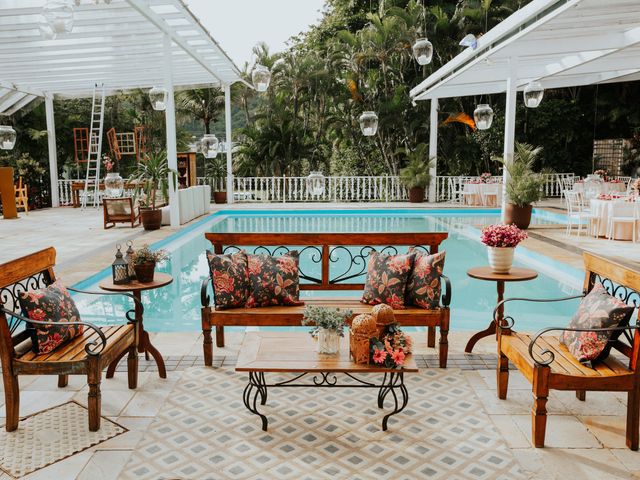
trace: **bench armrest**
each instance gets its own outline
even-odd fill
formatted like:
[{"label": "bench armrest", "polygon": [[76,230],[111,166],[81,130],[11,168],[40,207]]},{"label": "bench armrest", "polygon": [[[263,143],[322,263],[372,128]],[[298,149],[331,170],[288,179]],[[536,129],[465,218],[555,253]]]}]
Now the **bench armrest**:
[{"label": "bench armrest", "polygon": [[446,287],[444,292],[441,296],[441,302],[443,307],[449,307],[451,302],[451,297],[452,293],[450,280],[446,275],[441,275],[442,284]]},{"label": "bench armrest", "polygon": [[[102,295],[113,296],[117,296],[121,295],[126,296],[132,299],[134,303],[140,309],[141,317],[144,312],[144,308],[142,302],[136,298],[133,294],[125,292],[121,292],[89,291],[82,290],[70,287],[65,287],[70,291],[82,294],[104,296]],[[135,307],[134,309],[128,310],[125,315],[129,323],[134,323],[137,321],[135,315]]]},{"label": "bench armrest", "polygon": [[210,299],[211,301],[208,291],[208,286],[211,281],[211,278],[212,277],[208,276],[202,281],[201,286],[201,303],[202,307],[209,307],[210,305]]},{"label": "bench armrest", "polygon": [[[106,346],[107,341],[106,337],[100,328],[93,324],[86,322],[79,321],[75,322],[63,322],[66,324],[82,325],[94,331],[98,336],[97,340],[87,341],[84,348],[87,354],[93,356],[98,356],[103,351]],[[0,311],[7,315],[27,324],[45,326],[59,326],[63,324],[62,322],[35,321],[21,315],[10,310],[0,307]]]},{"label": "bench armrest", "polygon": [[504,299],[495,306],[493,313],[493,318],[499,332],[502,329],[510,329],[514,326],[515,322],[514,318],[510,316],[504,316],[502,325],[497,321],[498,310],[506,304],[506,303],[514,301],[523,301],[539,303],[546,303],[557,302],[576,299],[584,297],[584,293],[580,295],[550,299],[543,299],[521,298],[517,297]]}]

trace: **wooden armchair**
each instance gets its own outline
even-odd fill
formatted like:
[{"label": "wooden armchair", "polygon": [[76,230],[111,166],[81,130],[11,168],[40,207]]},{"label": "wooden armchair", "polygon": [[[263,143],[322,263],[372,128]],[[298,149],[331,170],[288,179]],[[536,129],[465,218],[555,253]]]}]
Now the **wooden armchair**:
[{"label": "wooden armchair", "polygon": [[[612,391],[627,392],[626,444],[632,450],[638,450],[640,401],[640,312],[635,311],[635,321],[626,326],[594,329],[547,328],[534,335],[513,332],[514,321],[512,317],[505,317],[503,325],[498,325],[498,345],[497,392],[499,399],[506,399],[509,373],[508,365],[510,360],[532,385],[534,402],[532,408],[532,437],[535,447],[543,447],[545,440],[547,413],[546,406],[550,389],[575,391],[578,399],[584,401],[586,397],[585,391]],[[580,298],[589,293],[596,283],[602,283],[608,293],[635,307],[640,307],[640,271],[609,259],[585,252],[583,256],[586,272],[583,295],[549,300],[517,298],[506,299],[496,307],[493,318],[497,318],[497,311],[506,303],[516,301],[539,302],[557,302]],[[620,352],[626,361],[619,360],[620,355],[610,355],[590,368],[578,362],[560,342],[558,336],[561,331],[615,332],[621,335],[614,340],[610,340],[611,347]]]},{"label": "wooden armchair", "polygon": [[[100,428],[101,396],[100,390],[101,372],[123,352],[128,351],[128,384],[131,389],[137,388],[138,357],[137,352],[137,332],[133,310],[126,313],[127,323],[123,325],[99,327],[87,322],[76,322],[84,326],[84,333],[46,354],[35,354],[32,349],[30,329],[35,325],[51,325],[46,321],[33,321],[21,315],[18,295],[22,292],[37,289],[55,282],[54,270],[56,251],[51,247],[0,265],[0,356],[4,386],[7,431],[17,430],[19,419],[19,375],[58,375],[58,387],[67,386],[69,374],[86,375],[89,387],[88,402],[89,430],[96,431]],[[69,288],[67,289],[79,293],[105,295],[105,292],[87,292]],[[137,302],[131,294],[123,294],[128,296]]]},{"label": "wooden armchair", "polygon": [[137,202],[131,197],[122,197],[120,198],[103,198],[104,229],[108,229],[114,227],[116,223],[130,223],[133,229],[141,221]]}]

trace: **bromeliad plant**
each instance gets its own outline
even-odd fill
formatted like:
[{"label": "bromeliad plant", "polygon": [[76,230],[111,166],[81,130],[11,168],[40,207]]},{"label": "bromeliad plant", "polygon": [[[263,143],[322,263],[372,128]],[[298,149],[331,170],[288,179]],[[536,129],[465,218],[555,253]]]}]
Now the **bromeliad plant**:
[{"label": "bromeliad plant", "polygon": [[319,329],[325,329],[334,331],[340,336],[344,336],[344,327],[347,320],[351,318],[353,314],[351,310],[342,310],[338,308],[333,308],[317,306],[306,306],[303,314],[302,325],[313,325],[314,327],[309,333],[314,337],[316,337]]},{"label": "bromeliad plant", "polygon": [[517,245],[528,237],[527,233],[520,229],[516,225],[494,224],[483,228],[481,234],[481,242],[490,247],[509,248],[516,247]]},{"label": "bromeliad plant", "polygon": [[387,368],[401,368],[404,364],[406,356],[411,353],[412,344],[411,338],[400,330],[399,325],[396,323],[386,326],[384,335],[379,339],[374,337],[370,341],[370,348],[371,362],[375,365]]}]

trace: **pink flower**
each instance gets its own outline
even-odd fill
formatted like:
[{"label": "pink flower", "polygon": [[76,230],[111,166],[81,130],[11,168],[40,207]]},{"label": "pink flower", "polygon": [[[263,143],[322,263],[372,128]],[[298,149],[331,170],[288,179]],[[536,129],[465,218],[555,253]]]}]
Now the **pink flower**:
[{"label": "pink flower", "polygon": [[374,351],[373,358],[374,363],[383,364],[387,356],[387,352],[385,350],[381,350],[374,347]]},{"label": "pink flower", "polygon": [[401,366],[404,364],[405,356],[404,352],[403,352],[402,348],[392,352],[391,355],[393,360],[397,366]]},{"label": "pink flower", "polygon": [[42,321],[46,318],[46,314],[41,308],[37,308],[28,312],[30,320],[31,319],[37,321]]},{"label": "pink flower", "polygon": [[486,245],[492,247],[515,247],[522,241],[527,238],[527,233],[521,230],[515,225],[494,224],[483,228],[481,235],[481,241]]}]

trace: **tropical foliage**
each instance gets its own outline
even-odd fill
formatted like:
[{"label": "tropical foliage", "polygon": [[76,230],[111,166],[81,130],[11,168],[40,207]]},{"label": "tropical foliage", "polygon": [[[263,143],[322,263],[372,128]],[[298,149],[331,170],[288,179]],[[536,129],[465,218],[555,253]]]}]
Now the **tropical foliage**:
[{"label": "tropical foliage", "polygon": [[542,147],[535,148],[530,145],[516,142],[514,150],[514,159],[506,160],[500,157],[496,157],[496,160],[504,165],[508,173],[508,180],[506,186],[507,195],[509,202],[519,207],[528,206],[542,199],[544,180],[542,175],[533,171],[536,160],[542,152]]}]

